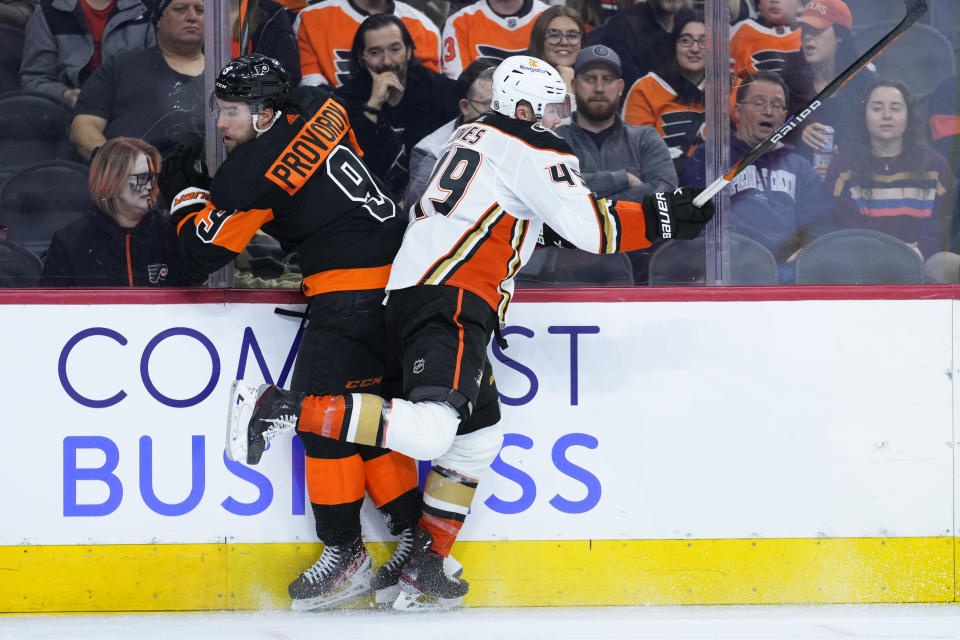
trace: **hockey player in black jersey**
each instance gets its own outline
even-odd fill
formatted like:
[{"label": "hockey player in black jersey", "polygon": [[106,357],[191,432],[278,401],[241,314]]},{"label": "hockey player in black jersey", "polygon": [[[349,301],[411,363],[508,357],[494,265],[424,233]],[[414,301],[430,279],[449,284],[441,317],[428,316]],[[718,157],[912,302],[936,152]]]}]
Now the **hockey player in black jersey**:
[{"label": "hockey player in black jersey", "polygon": [[469,588],[466,581],[445,574],[442,566],[469,512],[481,476],[500,450],[502,440],[497,390],[487,355],[489,341],[504,319],[513,291],[513,277],[532,253],[544,222],[569,243],[597,254],[648,248],[655,239],[694,238],[713,215],[712,204],[699,208],[692,204],[696,188],[651,195],[642,203],[603,200],[588,190],[580,174],[578,160],[563,140],[551,131],[565,115],[566,87],[558,72],[545,62],[525,55],[505,59],[494,72],[492,112],[458,128],[444,146],[424,194],[411,208],[412,216],[388,283],[387,325],[391,334],[402,346],[403,396],[380,396],[356,390],[346,394],[321,396],[284,391],[268,385],[253,388],[238,381],[227,421],[232,429],[240,425],[239,416],[248,412],[238,443],[260,451],[268,425],[311,433],[340,442],[384,446],[434,463],[426,484],[411,558],[403,570],[395,610],[459,605]]},{"label": "hockey player in black jersey", "polygon": [[[229,155],[211,180],[198,173],[190,153],[182,149],[164,162],[160,187],[170,204],[187,262],[195,270],[208,274],[230,262],[260,229],[278,239],[285,250],[298,252],[303,274],[302,288],[311,303],[290,387],[295,391],[319,394],[343,393],[353,389],[381,394],[390,356],[385,337],[383,300],[391,266],[406,226],[391,200],[382,193],[364,165],[343,105],[323,88],[303,87],[290,91],[289,77],[278,61],[256,53],[233,60],[222,69],[216,81],[217,125]],[[304,432],[307,485],[315,517],[317,536],[326,545],[318,560],[288,587],[294,610],[327,608],[376,590],[392,601],[401,567],[409,554],[421,503],[414,459],[386,449],[339,442]],[[394,556],[375,575],[361,537],[360,510],[365,490],[386,518],[390,530],[401,539]],[[260,447],[244,447],[243,461],[256,464],[267,443],[262,438]]]}]

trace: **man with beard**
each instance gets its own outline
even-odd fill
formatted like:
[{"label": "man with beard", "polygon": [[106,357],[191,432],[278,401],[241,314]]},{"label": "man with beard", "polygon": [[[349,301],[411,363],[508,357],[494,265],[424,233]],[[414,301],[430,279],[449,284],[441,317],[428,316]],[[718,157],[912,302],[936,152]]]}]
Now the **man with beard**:
[{"label": "man with beard", "polygon": [[595,45],[580,51],[575,61],[573,86],[576,103],[575,117],[570,124],[558,127],[556,132],[567,141],[579,160],[583,176],[591,190],[601,197],[616,200],[640,201],[650,194],[674,189],[679,184],[667,146],[654,128],[626,124],[619,115],[618,105],[624,89],[619,56],[616,52],[603,45]]},{"label": "man with beard", "polygon": [[[731,199],[730,230],[753,239],[765,246],[775,257],[779,266],[781,283],[790,285],[794,280],[794,262],[799,251],[814,238],[834,229],[825,200],[821,193],[821,179],[810,162],[795,151],[791,145],[780,142],[734,178],[730,185]],[[731,138],[731,162],[736,162],[768,137],[784,123],[787,115],[787,88],[780,76],[769,72],[758,72],[747,76],[736,91],[734,113],[738,126]],[[691,157],[681,175],[685,184],[705,184],[705,148],[702,144]]]},{"label": "man with beard", "polygon": [[634,82],[651,71],[662,56],[662,52],[670,47],[670,35],[678,18],[692,10],[687,8],[687,0],[649,0],[645,2],[639,2],[618,12],[604,28],[599,42],[618,52],[622,59],[623,78],[627,87],[632,87]]},{"label": "man with beard", "polygon": [[[579,160],[583,177],[588,187],[600,197],[616,200],[640,201],[655,192],[672,191],[678,184],[677,175],[666,144],[654,128],[627,124],[621,118],[618,107],[624,88],[619,57],[616,52],[603,45],[595,45],[580,51],[574,64],[573,88],[576,101],[576,113],[571,123],[557,128],[556,132],[567,141]],[[650,248],[627,254],[633,265],[635,283],[646,282]]]},{"label": "man with beard", "polygon": [[367,166],[386,186],[390,196],[399,201],[409,180],[409,152],[421,139],[455,116],[457,112],[456,82],[423,66],[415,56],[414,42],[402,20],[393,14],[378,14],[366,18],[355,33],[351,54],[351,79],[335,91],[346,103],[349,116],[360,146],[364,150]]},{"label": "man with beard", "polygon": [[[319,393],[388,389],[388,368],[392,354],[385,337],[383,292],[407,222],[389,198],[380,191],[360,158],[343,105],[323,87],[291,88],[290,76],[277,60],[255,53],[234,59],[222,69],[215,82],[217,126],[228,155],[212,179],[198,172],[192,154],[183,149],[165,159],[158,184],[171,209],[189,270],[208,274],[236,258],[260,228],[277,239],[285,250],[298,252],[304,277],[301,288],[311,302],[290,385],[291,389]],[[321,557],[288,586],[293,610],[323,609],[353,600],[373,590],[390,601],[396,594],[400,570],[410,553],[420,502],[415,462],[410,458],[381,448],[339,443],[304,432],[305,475],[318,538],[325,544]],[[360,511],[366,490],[400,541],[394,556],[375,575],[361,536]],[[244,462],[255,465],[263,451],[250,451]]]}]

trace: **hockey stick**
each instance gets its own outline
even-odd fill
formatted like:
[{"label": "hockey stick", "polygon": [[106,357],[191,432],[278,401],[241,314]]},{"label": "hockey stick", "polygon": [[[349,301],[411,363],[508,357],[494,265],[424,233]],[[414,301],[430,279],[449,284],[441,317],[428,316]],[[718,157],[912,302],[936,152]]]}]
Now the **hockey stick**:
[{"label": "hockey stick", "polygon": [[906,15],[896,26],[864,54],[847,68],[820,92],[790,117],[784,124],[737,162],[729,172],[717,179],[692,201],[696,207],[702,206],[711,198],[723,189],[736,176],[793,131],[856,74],[866,66],[900,36],[927,11],[927,0],[904,0],[906,7]]},{"label": "hockey stick", "polygon": [[248,5],[248,0],[239,0],[239,19],[241,27],[240,28],[240,56],[246,55],[249,41],[249,22],[247,13]]}]

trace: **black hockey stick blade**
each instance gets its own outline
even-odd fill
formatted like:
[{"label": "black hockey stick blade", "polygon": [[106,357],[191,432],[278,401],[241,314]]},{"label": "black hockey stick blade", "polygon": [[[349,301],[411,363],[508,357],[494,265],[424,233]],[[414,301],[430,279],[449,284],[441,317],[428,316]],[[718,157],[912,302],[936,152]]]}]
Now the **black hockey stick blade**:
[{"label": "black hockey stick blade", "polygon": [[693,204],[699,208],[726,186],[733,178],[744,170],[793,131],[808,118],[827,100],[898,38],[927,11],[927,0],[903,0],[907,10],[904,18],[888,33],[865,53],[848,67],[820,92],[798,110],[779,128],[742,158],[724,175],[716,180],[694,199]]},{"label": "black hockey stick blade", "polygon": [[249,34],[248,0],[239,0],[240,38],[240,55],[242,56],[248,54]]}]

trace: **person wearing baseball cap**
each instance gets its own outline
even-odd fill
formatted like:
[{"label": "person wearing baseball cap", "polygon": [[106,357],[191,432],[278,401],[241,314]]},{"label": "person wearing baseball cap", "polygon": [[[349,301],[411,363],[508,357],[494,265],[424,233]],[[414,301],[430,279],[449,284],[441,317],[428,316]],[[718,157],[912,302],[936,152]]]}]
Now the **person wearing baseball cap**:
[{"label": "person wearing baseball cap", "polygon": [[[595,45],[581,50],[574,63],[573,86],[576,108],[572,121],[557,128],[555,132],[566,140],[579,160],[583,178],[589,188],[601,197],[639,201],[656,192],[671,191],[678,186],[677,175],[667,146],[654,127],[625,124],[619,113],[619,106],[624,87],[620,57],[614,50],[604,45]],[[634,281],[646,281],[646,275],[635,268]],[[646,260],[639,260],[636,264],[645,270]]]},{"label": "person wearing baseball cap", "polygon": [[[841,0],[810,0],[798,21],[802,34],[802,49],[791,57],[785,70],[784,78],[790,90],[790,113],[794,112],[808,102],[859,56],[852,33],[853,17],[847,5]],[[828,144],[829,128],[841,129],[849,102],[853,102],[865,77],[869,77],[873,70],[872,65],[866,68],[818,110],[815,119],[805,124],[800,137],[804,144],[797,144],[797,152],[811,160],[815,150],[822,149]],[[817,170],[823,178],[827,167],[820,165]],[[837,131],[838,136],[843,137],[843,131]]]}]

